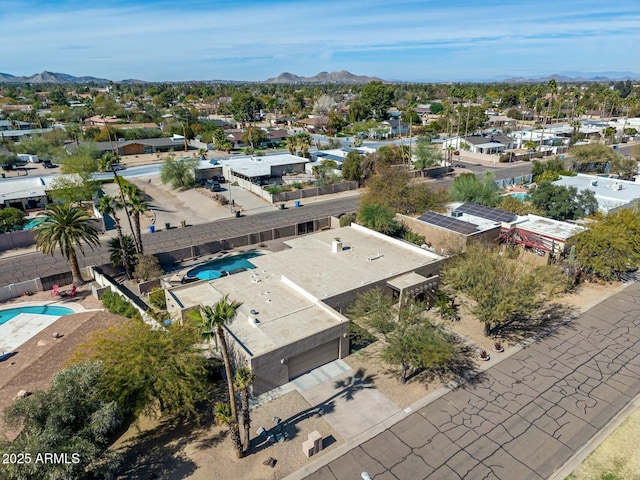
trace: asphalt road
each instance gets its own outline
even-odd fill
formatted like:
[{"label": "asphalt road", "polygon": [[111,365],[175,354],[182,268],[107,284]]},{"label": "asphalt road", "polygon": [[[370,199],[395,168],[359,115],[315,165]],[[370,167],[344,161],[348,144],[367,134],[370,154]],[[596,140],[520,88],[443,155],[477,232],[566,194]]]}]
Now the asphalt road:
[{"label": "asphalt road", "polygon": [[407,480],[502,479],[509,480],[548,479],[640,393],[640,314],[640,284],[636,283],[578,317],[549,336],[528,346],[489,369],[481,382],[451,391],[428,405],[410,414],[388,429],[313,472],[311,466],[288,477],[318,480],[353,480],[363,478],[360,473],[367,472],[373,478]]},{"label": "asphalt road", "polygon": [[[229,238],[269,229],[308,221],[314,219],[357,211],[359,199],[355,197],[349,197],[310,204],[298,209],[276,210],[271,212],[243,217],[220,220],[211,223],[195,225],[185,228],[174,228],[168,231],[159,231],[153,234],[143,234],[144,252],[153,254],[222,239]],[[10,256],[0,259],[0,285],[4,285],[65,272],[69,270],[67,263],[61,256],[45,256],[37,251],[16,256]],[[109,258],[106,242],[93,250],[87,248],[84,255],[79,255],[80,266],[99,265],[108,262]],[[521,175],[530,171],[530,164],[519,164],[514,166],[494,168],[497,180]],[[427,181],[425,185],[429,188],[448,188],[453,181],[452,176],[440,179]]]}]

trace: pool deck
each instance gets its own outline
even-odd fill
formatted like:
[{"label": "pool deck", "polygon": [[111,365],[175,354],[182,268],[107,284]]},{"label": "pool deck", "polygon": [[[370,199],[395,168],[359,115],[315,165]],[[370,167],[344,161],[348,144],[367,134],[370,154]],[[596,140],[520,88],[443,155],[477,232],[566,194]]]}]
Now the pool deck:
[{"label": "pool deck", "polygon": [[[11,352],[41,331],[56,322],[61,316],[28,313],[19,313],[19,314],[0,326],[0,355]],[[78,313],[85,311],[85,308],[77,302],[61,301],[57,299],[49,302],[27,302],[10,306],[9,308],[16,308],[30,306],[55,306],[69,308]],[[1,309],[5,309],[4,305]]]}]

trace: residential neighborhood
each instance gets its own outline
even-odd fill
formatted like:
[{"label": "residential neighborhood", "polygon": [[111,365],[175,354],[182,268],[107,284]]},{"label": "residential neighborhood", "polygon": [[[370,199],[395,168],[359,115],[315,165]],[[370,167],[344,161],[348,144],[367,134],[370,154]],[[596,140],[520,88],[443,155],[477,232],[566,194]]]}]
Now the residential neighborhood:
[{"label": "residential neighborhood", "polygon": [[409,3],[363,5],[348,1],[322,4],[265,1],[252,4],[139,2],[87,6],[68,2],[6,5],[6,57],[0,82],[0,480],[179,479],[299,480],[408,479],[626,480],[638,478],[640,438],[640,316],[640,74],[637,70],[638,7],[625,3],[601,7],[564,1],[521,12],[522,5]]}]

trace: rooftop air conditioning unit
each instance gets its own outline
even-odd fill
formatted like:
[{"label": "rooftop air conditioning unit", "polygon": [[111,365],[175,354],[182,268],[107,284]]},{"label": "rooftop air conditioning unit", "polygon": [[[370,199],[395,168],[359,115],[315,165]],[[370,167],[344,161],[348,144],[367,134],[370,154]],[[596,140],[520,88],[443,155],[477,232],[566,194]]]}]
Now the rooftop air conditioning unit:
[{"label": "rooftop air conditioning unit", "polygon": [[452,211],[451,216],[455,218],[458,218],[463,216],[463,212],[457,211]]}]

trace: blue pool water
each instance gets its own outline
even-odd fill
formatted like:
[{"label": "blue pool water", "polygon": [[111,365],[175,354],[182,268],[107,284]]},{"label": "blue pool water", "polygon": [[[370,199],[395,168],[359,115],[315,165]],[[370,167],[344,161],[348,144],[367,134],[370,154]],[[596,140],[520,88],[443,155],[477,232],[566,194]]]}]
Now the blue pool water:
[{"label": "blue pool water", "polygon": [[527,200],[530,196],[530,194],[523,192],[517,192],[515,193],[511,193],[509,194],[510,196],[518,198],[521,201],[523,201]]},{"label": "blue pool water", "polygon": [[45,220],[41,218],[32,218],[23,228],[23,230],[30,230],[35,228],[39,225]]},{"label": "blue pool water", "polygon": [[255,269],[256,267],[248,259],[263,255],[257,252],[248,252],[211,261],[187,271],[187,278],[197,278],[201,280],[210,280],[221,277],[225,274],[237,269]]},{"label": "blue pool water", "polygon": [[0,310],[0,326],[21,313],[42,314],[44,315],[61,316],[74,313],[74,310],[66,307],[50,306],[42,305],[44,306],[29,306],[12,308],[8,309]]}]

